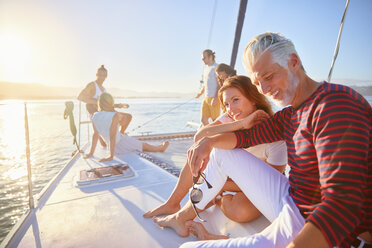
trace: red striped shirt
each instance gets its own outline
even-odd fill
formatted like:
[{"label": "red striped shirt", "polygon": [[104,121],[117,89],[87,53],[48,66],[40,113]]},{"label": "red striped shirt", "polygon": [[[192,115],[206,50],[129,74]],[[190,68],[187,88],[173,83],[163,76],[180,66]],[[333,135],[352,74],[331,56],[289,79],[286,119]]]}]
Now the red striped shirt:
[{"label": "red striped shirt", "polygon": [[328,83],[324,82],[314,93],[297,108],[289,107],[278,112],[271,118],[249,130],[236,131],[237,143],[236,148],[244,148],[267,142],[286,140],[288,152],[288,163],[291,168],[289,173],[290,193],[295,203],[307,221],[311,222],[321,230],[331,247],[349,247],[352,241],[362,232],[372,230],[372,119],[372,109],[368,102],[357,92],[346,86]]}]

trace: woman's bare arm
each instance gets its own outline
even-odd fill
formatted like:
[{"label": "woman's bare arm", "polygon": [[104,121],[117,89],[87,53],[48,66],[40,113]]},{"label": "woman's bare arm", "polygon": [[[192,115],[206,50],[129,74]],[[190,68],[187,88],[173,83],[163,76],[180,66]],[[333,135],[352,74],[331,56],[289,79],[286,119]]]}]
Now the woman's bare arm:
[{"label": "woman's bare arm", "polygon": [[120,132],[124,134],[125,131],[129,125],[132,119],[132,115],[127,113],[118,113],[119,115],[119,123],[121,127],[120,130]]},{"label": "woman's bare arm", "polygon": [[94,123],[92,123],[93,128],[94,132],[93,134],[91,148],[89,154],[88,154],[83,158],[88,158],[92,156],[93,156],[99,137],[99,134],[94,125]]},{"label": "woman's bare arm", "polygon": [[232,132],[241,129],[248,129],[252,127],[262,121],[268,118],[269,116],[267,113],[261,110],[257,110],[251,114],[247,117],[241,120],[223,124],[218,124],[213,123],[202,128],[198,131],[194,137],[194,141],[196,142],[205,137],[210,137],[219,134],[223,133]]},{"label": "woman's bare arm", "polygon": [[208,127],[221,125],[223,123],[217,120],[213,122],[205,126],[204,126],[197,131],[194,137],[194,142],[196,142],[203,138],[208,136],[208,129],[209,131]]},{"label": "woman's bare arm", "polygon": [[97,104],[97,100],[93,98],[93,97],[95,93],[95,88],[93,84],[91,83],[89,83],[80,93],[78,96],[77,100],[84,102],[88,104]]}]

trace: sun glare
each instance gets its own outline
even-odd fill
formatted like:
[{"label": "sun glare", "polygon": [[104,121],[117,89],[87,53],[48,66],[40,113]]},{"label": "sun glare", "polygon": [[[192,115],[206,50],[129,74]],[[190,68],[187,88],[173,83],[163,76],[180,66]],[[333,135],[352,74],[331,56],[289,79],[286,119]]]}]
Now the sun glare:
[{"label": "sun glare", "polygon": [[21,177],[27,175],[25,163],[25,142],[23,104],[18,104],[9,104],[0,106],[0,116],[1,114],[0,123],[1,128],[0,131],[0,144],[1,152],[0,161],[2,165],[9,166],[11,165],[11,169],[4,174],[3,177],[8,177],[12,179],[16,179]]},{"label": "sun glare", "polygon": [[28,81],[23,77],[25,77],[25,73],[30,65],[31,59],[32,50],[30,44],[26,40],[19,36],[11,34],[0,34],[0,70],[1,74],[0,76],[0,80],[9,81],[19,81],[17,82]]}]

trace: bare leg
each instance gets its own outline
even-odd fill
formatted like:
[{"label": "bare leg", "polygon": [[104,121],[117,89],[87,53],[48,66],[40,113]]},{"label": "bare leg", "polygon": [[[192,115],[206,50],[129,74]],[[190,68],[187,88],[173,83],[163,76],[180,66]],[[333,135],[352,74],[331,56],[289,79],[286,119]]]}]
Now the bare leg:
[{"label": "bare leg", "polygon": [[230,237],[223,235],[218,235],[209,233],[205,228],[204,225],[198,222],[196,222],[189,220],[191,221],[187,221],[185,225],[194,236],[195,236],[200,240],[212,240],[227,239]]},{"label": "bare leg", "polygon": [[163,217],[154,217],[153,219],[156,224],[161,227],[166,227],[171,228],[176,231],[177,234],[182,237],[186,237],[189,235],[189,231],[185,224],[187,220],[192,220],[195,218],[196,214],[194,210],[190,201],[188,201],[188,203],[180,210],[177,213],[173,214]]},{"label": "bare leg", "polygon": [[156,216],[163,215],[167,215],[175,213],[180,210],[180,203],[185,196],[187,194],[189,189],[192,185],[192,175],[188,164],[186,163],[181,172],[179,176],[179,178],[175,187],[172,193],[166,202],[158,207],[151,210],[150,210],[143,215],[146,218],[150,218]]},{"label": "bare leg", "polygon": [[254,206],[244,194],[243,192],[239,192],[234,195],[229,194],[222,196],[219,200],[217,197],[216,203],[221,209],[225,216],[234,221],[243,223],[252,221],[256,219],[262,215],[258,209]]},{"label": "bare leg", "polygon": [[156,146],[152,145],[149,144],[144,142],[142,145],[142,147],[143,151],[150,152],[164,152],[167,148],[169,145],[169,141],[165,141],[160,145]]},{"label": "bare leg", "polygon": [[209,124],[209,120],[208,122],[209,117],[205,116],[202,116],[201,118],[201,122],[203,126],[205,126]]},{"label": "bare leg", "polygon": [[103,146],[101,147],[106,147],[107,145],[104,140],[101,136],[99,136],[99,140],[101,145]]},{"label": "bare leg", "polygon": [[239,187],[232,179],[228,177],[228,178],[222,190],[225,191],[236,192],[240,192],[242,191]]}]

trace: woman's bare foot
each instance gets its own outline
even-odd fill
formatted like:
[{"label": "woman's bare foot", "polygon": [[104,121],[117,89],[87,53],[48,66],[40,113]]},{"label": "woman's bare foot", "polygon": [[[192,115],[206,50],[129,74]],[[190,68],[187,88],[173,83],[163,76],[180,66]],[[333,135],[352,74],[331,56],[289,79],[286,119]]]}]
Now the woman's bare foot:
[{"label": "woman's bare foot", "polygon": [[190,232],[200,240],[211,240],[224,239],[228,239],[228,237],[224,235],[218,235],[210,234],[206,229],[203,224],[190,220],[185,223],[186,228],[188,228]]},{"label": "woman's bare foot", "polygon": [[168,140],[164,141],[160,146],[159,144],[159,152],[163,152],[167,149],[169,145],[169,141]]},{"label": "woman's bare foot", "polygon": [[145,218],[150,218],[161,215],[168,215],[173,214],[180,210],[180,205],[172,205],[166,202],[166,203],[163,204],[159,206],[158,207],[148,211],[142,216]]},{"label": "woman's bare foot", "polygon": [[177,219],[177,214],[174,214],[163,217],[154,217],[153,220],[159,227],[166,227],[171,228],[176,231],[177,234],[182,237],[186,237],[189,236],[189,232],[188,228],[185,227],[185,223],[178,218]]},{"label": "woman's bare foot", "polygon": [[189,230],[192,234],[200,240],[209,240],[209,233],[201,223],[195,222],[191,220],[185,223],[185,225]]}]

